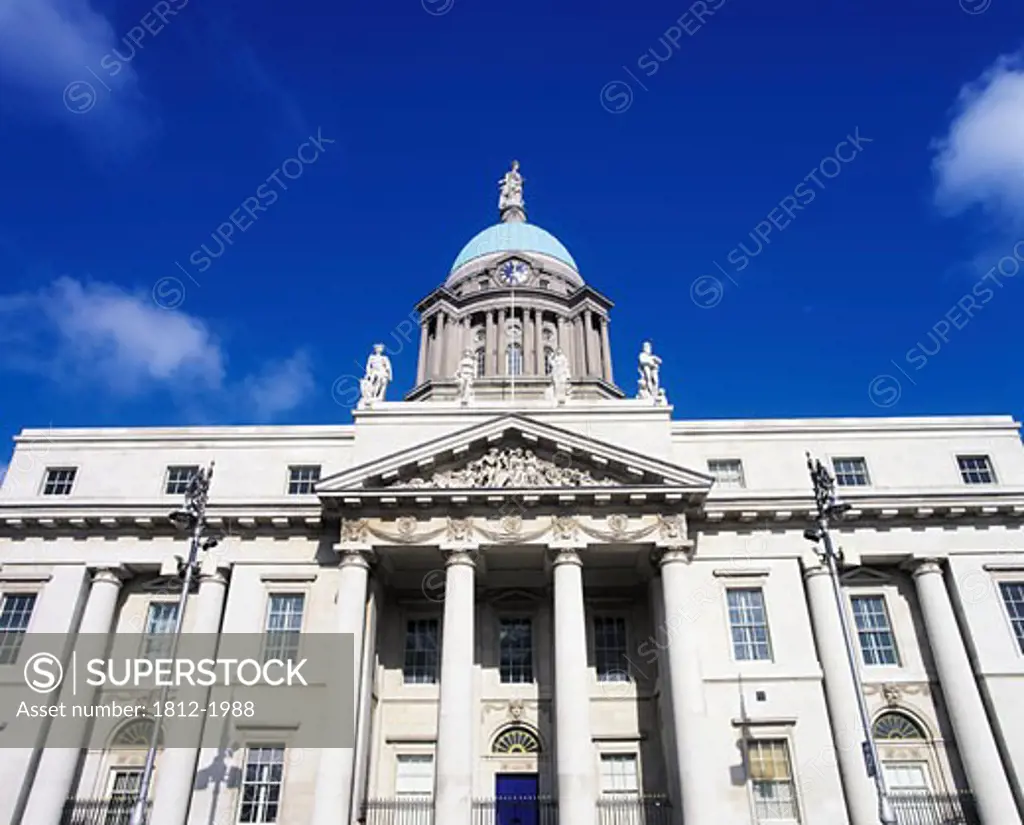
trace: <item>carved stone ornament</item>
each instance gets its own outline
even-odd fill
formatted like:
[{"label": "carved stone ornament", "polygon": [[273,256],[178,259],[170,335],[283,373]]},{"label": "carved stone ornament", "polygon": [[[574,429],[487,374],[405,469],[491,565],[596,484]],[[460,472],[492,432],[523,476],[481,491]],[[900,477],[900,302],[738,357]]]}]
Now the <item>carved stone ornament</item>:
[{"label": "carved stone ornament", "polygon": [[615,486],[616,482],[612,479],[596,479],[589,472],[571,467],[562,467],[535,455],[532,451],[519,448],[491,448],[484,456],[468,463],[464,468],[435,473],[428,479],[416,478],[394,484],[393,488],[436,488],[447,489],[563,487]]},{"label": "carved stone ornament", "polygon": [[416,518],[409,516],[401,516],[396,521],[396,527],[399,535],[405,538],[412,537],[415,533],[418,523]]},{"label": "carved stone ornament", "polygon": [[341,540],[347,542],[362,543],[366,542],[368,537],[367,522],[364,520],[343,520],[341,523]]},{"label": "carved stone ornament", "polygon": [[881,686],[881,691],[886,704],[891,707],[897,707],[900,703],[902,694],[899,686],[895,684],[887,683]]},{"label": "carved stone ornament", "polygon": [[622,514],[612,514],[607,517],[607,524],[611,535],[617,538],[623,536],[626,532],[629,525],[629,521],[628,517]]},{"label": "carved stone ornament", "polygon": [[572,541],[576,538],[577,527],[575,519],[570,516],[559,516],[554,521],[552,527],[552,531],[556,540],[563,541]]},{"label": "carved stone ornament", "polygon": [[684,518],[679,515],[672,515],[668,516],[659,516],[659,530],[660,538],[666,541],[686,541],[687,537],[687,526]]},{"label": "carved stone ornament", "polygon": [[515,535],[521,533],[523,529],[523,521],[522,516],[515,514],[503,516],[500,522],[502,531],[510,535]]},{"label": "carved stone ornament", "polygon": [[447,525],[447,539],[452,542],[464,543],[470,541],[473,528],[470,519],[458,519],[448,518]]},{"label": "carved stone ornament", "polygon": [[508,714],[509,718],[517,722],[521,720],[525,712],[524,704],[522,699],[515,698],[510,700],[508,706]]}]

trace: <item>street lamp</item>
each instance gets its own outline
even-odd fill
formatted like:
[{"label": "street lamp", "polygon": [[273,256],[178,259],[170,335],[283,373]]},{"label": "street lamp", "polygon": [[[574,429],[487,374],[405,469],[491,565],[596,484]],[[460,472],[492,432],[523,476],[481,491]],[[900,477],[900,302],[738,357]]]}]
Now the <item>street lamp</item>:
[{"label": "street lamp", "polygon": [[833,546],[829,530],[830,519],[840,520],[851,505],[836,501],[835,481],[819,460],[814,460],[807,452],[807,464],[814,491],[816,506],[816,527],[805,531],[803,536],[816,545],[815,551],[828,568],[843,634],[845,647],[859,712],[864,738],[862,748],[867,774],[874,782],[878,798],[878,818],[881,825],[899,825],[886,789],[884,779],[881,773],[877,751],[872,734],[867,706],[861,689],[859,672],[857,667],[852,634],[841,593],[838,566],[842,559]]},{"label": "street lamp", "polygon": [[[183,579],[181,592],[178,598],[170,657],[173,661],[177,653],[187,601],[193,578],[199,567],[199,552],[211,549],[219,542],[216,537],[203,535],[206,528],[205,514],[214,466],[212,461],[208,470],[199,469],[189,480],[185,493],[185,505],[183,509],[174,511],[167,516],[175,526],[183,530],[191,530],[189,558],[178,570]],[[136,801],[132,809],[129,825],[145,825],[147,817],[147,802],[158,748],[160,727],[158,719],[154,719],[148,750]],[[169,685],[165,684],[161,690],[158,708],[162,710],[169,694]]]}]

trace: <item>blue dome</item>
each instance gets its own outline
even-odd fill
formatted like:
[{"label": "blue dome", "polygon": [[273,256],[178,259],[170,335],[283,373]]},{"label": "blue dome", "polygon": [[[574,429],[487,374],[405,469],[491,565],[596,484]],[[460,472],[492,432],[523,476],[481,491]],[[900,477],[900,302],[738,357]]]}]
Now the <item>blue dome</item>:
[{"label": "blue dome", "polygon": [[468,242],[459,254],[450,271],[455,271],[470,260],[496,252],[517,251],[540,253],[554,258],[578,271],[575,261],[562,243],[547,231],[533,224],[518,222],[509,222],[493,225],[480,232]]}]

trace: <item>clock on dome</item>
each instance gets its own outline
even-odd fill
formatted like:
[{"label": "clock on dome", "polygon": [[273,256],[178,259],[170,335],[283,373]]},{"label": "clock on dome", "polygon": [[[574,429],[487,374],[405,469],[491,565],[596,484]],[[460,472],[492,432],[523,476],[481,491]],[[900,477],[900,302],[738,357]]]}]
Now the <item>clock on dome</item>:
[{"label": "clock on dome", "polygon": [[499,266],[498,271],[499,280],[505,285],[512,286],[522,286],[529,280],[532,273],[531,267],[524,261],[517,259],[511,259],[504,262]]}]

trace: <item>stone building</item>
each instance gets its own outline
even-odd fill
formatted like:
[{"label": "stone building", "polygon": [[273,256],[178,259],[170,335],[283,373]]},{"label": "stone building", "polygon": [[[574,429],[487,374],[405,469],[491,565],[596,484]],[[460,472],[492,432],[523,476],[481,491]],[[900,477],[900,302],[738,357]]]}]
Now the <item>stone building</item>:
[{"label": "stone building", "polygon": [[[515,166],[502,183],[501,220],[467,243],[442,284],[419,304],[420,338],[416,382],[403,401],[386,400],[391,374],[385,351],[372,356],[352,425],[23,430],[0,496],[0,657],[13,666],[26,633],[166,634],[174,627],[180,587],[173,587],[188,543],[169,518],[196,470],[215,461],[206,518],[222,541],[203,554],[184,620],[185,633],[348,632],[356,636],[355,747],[325,750],[290,747],[286,731],[254,731],[228,747],[167,749],[158,754],[151,792],[153,825],[278,822],[287,825],[676,825],[877,824],[875,788],[865,772],[855,695],[830,579],[805,535],[814,510],[804,452],[824,460],[850,510],[833,532],[843,554],[842,605],[854,629],[856,661],[885,779],[902,825],[1014,825],[1024,809],[1024,461],[1018,423],[1009,416],[698,421],[675,417],[651,351],[620,389],[613,377],[609,325],[612,302],[589,285],[563,243],[528,220]],[[21,825],[124,825],[145,761],[149,722],[135,718],[114,730],[106,748],[8,747],[1,752],[0,821]]]}]

